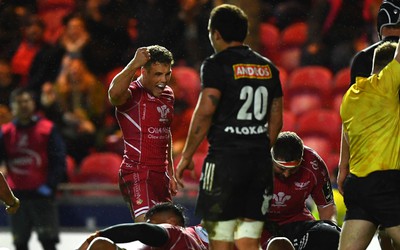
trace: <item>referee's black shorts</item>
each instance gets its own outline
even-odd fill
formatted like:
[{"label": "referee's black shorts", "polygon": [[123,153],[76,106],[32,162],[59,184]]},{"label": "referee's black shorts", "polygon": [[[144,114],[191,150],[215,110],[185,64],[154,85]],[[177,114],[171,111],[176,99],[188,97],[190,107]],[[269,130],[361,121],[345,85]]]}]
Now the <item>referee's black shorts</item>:
[{"label": "referee's black shorts", "polygon": [[354,175],[349,175],[346,179],[343,186],[344,192],[344,200],[347,210],[345,220],[366,220],[371,222],[378,226],[379,225],[387,228],[400,225],[400,170],[386,170],[373,172],[365,177],[358,177]]}]

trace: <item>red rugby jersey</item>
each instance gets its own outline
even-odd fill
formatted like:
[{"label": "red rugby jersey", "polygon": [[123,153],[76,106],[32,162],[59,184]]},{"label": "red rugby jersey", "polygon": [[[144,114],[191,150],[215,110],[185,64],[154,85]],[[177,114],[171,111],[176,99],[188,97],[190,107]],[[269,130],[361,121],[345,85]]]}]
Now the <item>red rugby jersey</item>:
[{"label": "red rugby jersey", "polygon": [[299,171],[298,171],[285,180],[275,177],[274,180],[274,194],[268,214],[269,219],[276,222],[280,225],[298,221],[314,220],[315,219],[306,206],[306,200],[310,194],[317,206],[326,206],[334,203],[332,189],[327,168],[325,163],[315,151],[309,147],[305,147],[303,158]]},{"label": "red rugby jersey", "polygon": [[121,168],[128,168],[141,166],[152,167],[160,167],[160,171],[165,171],[165,167],[168,163],[167,155],[168,145],[170,138],[170,126],[174,112],[174,95],[172,89],[167,85],[159,99],[148,93],[138,79],[130,84],[129,90],[131,93],[131,98],[124,104],[116,108],[116,117],[123,134],[124,142],[124,163]]}]

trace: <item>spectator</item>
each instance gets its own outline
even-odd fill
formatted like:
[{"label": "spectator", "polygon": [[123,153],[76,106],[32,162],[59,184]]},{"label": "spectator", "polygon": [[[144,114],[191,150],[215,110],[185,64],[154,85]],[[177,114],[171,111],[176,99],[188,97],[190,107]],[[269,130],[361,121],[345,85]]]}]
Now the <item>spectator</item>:
[{"label": "spectator", "polygon": [[83,158],[89,154],[92,149],[101,148],[101,143],[103,139],[103,133],[104,119],[106,108],[106,91],[103,84],[99,80],[93,73],[89,71],[82,59],[66,56],[63,61],[62,69],[54,85],[47,83],[43,88],[41,101],[47,117],[57,123],[60,128],[67,147],[67,153],[75,159],[75,161],[79,164]]},{"label": "spectator", "polygon": [[8,107],[9,106],[10,102],[9,98],[12,91],[19,86],[19,81],[18,77],[14,74],[12,72],[10,62],[5,59],[0,59],[0,105],[4,105]]},{"label": "spectator", "polygon": [[[171,126],[174,110],[174,95],[172,89],[168,86],[171,76],[174,60],[171,52],[164,47],[157,45],[139,48],[134,57],[125,68],[114,77],[108,91],[110,103],[115,106],[117,119],[123,134],[125,151],[119,174],[120,180],[120,189],[125,201],[129,204],[132,216],[136,222],[144,222],[144,215],[155,203],[171,201],[177,191],[172,156],[172,145]],[[142,74],[136,80],[132,80],[138,68]]]},{"label": "spectator", "polygon": [[[87,1],[81,1],[81,5],[79,9],[85,21],[87,30],[90,35],[92,44],[95,49],[96,56],[95,59],[95,67],[89,64],[92,71],[99,76],[103,76],[105,72],[113,68],[125,65],[121,59],[129,44],[129,37],[127,32],[128,22],[129,1],[123,0],[104,0],[100,1],[96,0],[89,0]],[[98,58],[102,58],[102,60],[97,60]]]},{"label": "spectator", "polygon": [[52,122],[35,114],[35,99],[30,91],[23,89],[17,89],[12,92],[11,99],[11,104],[14,120],[1,126],[0,141],[0,162],[5,162],[7,169],[7,180],[10,187],[14,193],[21,201],[21,205],[17,213],[11,216],[11,227],[14,243],[16,250],[24,250],[28,249],[28,242],[33,228],[35,229],[44,250],[55,250],[59,239],[58,217],[55,196],[58,184],[64,178],[65,174],[66,162],[65,146],[60,135]]},{"label": "spectator", "polygon": [[[67,56],[75,58],[81,58],[87,66],[90,71],[97,75],[98,75],[99,71],[99,65],[102,60],[100,56],[98,56],[98,49],[95,45],[95,40],[91,36],[90,32],[88,31],[86,22],[82,14],[74,12],[66,16],[63,21],[65,26],[64,31],[61,35],[58,42],[56,46],[57,50],[57,55],[60,61],[59,65],[61,66],[60,71],[62,70],[62,58]],[[102,71],[106,73],[106,70]]]},{"label": "spectator", "polygon": [[[271,223],[266,224],[267,229],[264,233],[264,238],[268,233],[276,236],[283,236],[288,238],[293,244],[296,249],[329,249],[336,250],[339,242],[340,229],[334,222],[336,218],[336,209],[329,174],[326,165],[317,152],[303,144],[301,138],[294,132],[286,131],[279,134],[276,142],[271,151],[273,161],[275,177],[274,178],[274,192],[273,197],[268,215],[268,219]],[[306,205],[306,200],[310,195],[317,206],[320,220],[316,220]]]},{"label": "spectator", "polygon": [[185,29],[184,23],[179,17],[180,4],[178,0],[171,0],[167,1],[161,0],[141,0],[136,3],[136,9],[134,16],[137,21],[137,26],[138,34],[136,47],[141,47],[150,44],[158,44],[170,49],[174,56],[175,61],[177,62],[185,56],[183,48],[185,47],[183,34]]},{"label": "spectator", "polygon": [[34,92],[36,96],[40,96],[41,87],[46,81],[53,80],[58,73],[58,60],[53,46],[45,42],[43,36],[45,27],[44,24],[37,15],[29,14],[23,21],[23,35],[21,40],[16,40],[14,44],[10,48],[8,55],[11,65],[12,72],[20,77],[20,86],[26,86]]},{"label": "spectator", "polygon": [[[28,7],[20,4],[10,4],[12,3],[4,4],[4,1],[0,6],[0,46],[1,50],[0,53],[1,57],[7,56],[11,46],[15,43],[15,40],[20,40],[22,36],[21,32],[22,26],[22,20],[29,11]],[[10,2],[15,2],[13,1],[7,1]]]},{"label": "spectator", "polygon": [[193,156],[206,135],[210,144],[207,156],[203,164],[202,177],[199,185],[200,189],[195,213],[203,219],[205,228],[209,232],[211,249],[232,249],[235,244],[238,249],[260,249],[260,238],[269,201],[272,196],[273,182],[271,157],[269,151],[282,127],[282,91],[278,70],[272,62],[256,53],[243,43],[248,33],[248,19],[243,10],[233,5],[225,4],[215,7],[211,12],[209,23],[209,39],[216,53],[204,60],[201,69],[202,89],[192,119],[188,135],[176,173],[178,183],[183,186],[182,179],[184,169],[193,169]]}]

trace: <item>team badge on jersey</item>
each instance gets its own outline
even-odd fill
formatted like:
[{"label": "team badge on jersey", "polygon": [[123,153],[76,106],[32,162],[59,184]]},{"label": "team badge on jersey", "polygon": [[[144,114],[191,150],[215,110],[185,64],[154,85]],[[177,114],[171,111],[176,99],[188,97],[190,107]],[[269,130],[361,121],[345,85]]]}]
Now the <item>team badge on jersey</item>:
[{"label": "team badge on jersey", "polygon": [[170,109],[166,106],[168,105],[165,105],[157,107],[157,110],[160,114],[160,120],[158,121],[162,122],[166,122],[168,121],[167,116],[167,115],[170,111]]},{"label": "team badge on jersey", "polygon": [[279,192],[278,194],[274,194],[273,197],[273,201],[274,199],[275,204],[273,204],[273,206],[282,207],[282,206],[286,206],[286,201],[291,199],[291,196],[286,194],[283,192]]}]

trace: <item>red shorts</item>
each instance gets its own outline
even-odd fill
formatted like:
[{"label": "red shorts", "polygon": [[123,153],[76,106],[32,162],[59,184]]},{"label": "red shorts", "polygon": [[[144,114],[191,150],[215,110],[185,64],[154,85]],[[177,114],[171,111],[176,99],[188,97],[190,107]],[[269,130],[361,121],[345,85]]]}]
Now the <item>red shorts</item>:
[{"label": "red shorts", "polygon": [[144,168],[139,169],[129,169],[131,170],[120,169],[119,174],[119,187],[125,201],[129,203],[131,213],[134,218],[146,213],[151,207],[160,202],[172,202],[172,197],[169,188],[170,179],[167,173],[165,172],[156,171]]}]

